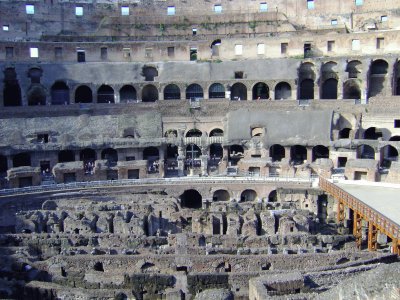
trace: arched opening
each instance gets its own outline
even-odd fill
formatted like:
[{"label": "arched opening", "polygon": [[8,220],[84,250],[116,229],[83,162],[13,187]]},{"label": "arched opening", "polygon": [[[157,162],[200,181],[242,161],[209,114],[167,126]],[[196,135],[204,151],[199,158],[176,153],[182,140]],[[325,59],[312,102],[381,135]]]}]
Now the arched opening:
[{"label": "arched opening", "polygon": [[132,102],[137,100],[137,94],[136,90],[133,86],[129,85],[125,85],[119,90],[120,98],[120,103],[127,103]]},{"label": "arched opening", "polygon": [[247,100],[247,90],[246,86],[242,83],[236,83],[232,85],[231,90],[231,100],[236,100],[238,101],[243,100]]},{"label": "arched opening", "polygon": [[291,147],[291,160],[293,164],[303,164],[307,159],[307,151],[306,147],[300,145],[296,145]]},{"label": "arched opening", "polygon": [[345,82],[343,88],[343,99],[361,99],[361,90],[359,84],[359,82],[353,79],[352,79]]},{"label": "arched opening", "polygon": [[[0,173],[5,173],[7,172],[8,168],[7,157],[3,155],[0,155]],[[1,174],[3,175],[5,174]]]},{"label": "arched opening", "polygon": [[107,85],[104,85],[100,86],[97,92],[97,103],[114,103],[115,101],[114,96],[114,92],[113,88]]},{"label": "arched opening", "polygon": [[102,160],[106,160],[110,163],[112,163],[114,164],[118,162],[118,154],[117,150],[116,150],[112,148],[107,148],[103,150],[102,150],[101,154],[101,158]]},{"label": "arched opening", "polygon": [[196,129],[190,129],[186,134],[185,136],[188,137],[200,137],[202,136],[202,132],[200,130]]},{"label": "arched opening", "polygon": [[44,89],[44,87],[38,84],[36,84],[32,86],[31,87],[27,93],[28,103],[29,106],[44,105],[46,105],[46,92]]},{"label": "arched opening", "polygon": [[396,136],[392,136],[389,140],[390,141],[400,141],[400,136],[394,135]]},{"label": "arched opening", "polygon": [[390,145],[388,145],[381,148],[381,162],[380,160],[381,167],[386,168],[390,168],[392,161],[398,161],[398,152],[396,148]]},{"label": "arched opening", "polygon": [[269,150],[270,156],[271,157],[273,162],[277,161],[281,161],[285,156],[285,151],[284,147],[278,144],[275,144],[271,146]]},{"label": "arched opening", "polygon": [[322,85],[322,99],[337,99],[337,93],[338,83],[337,79],[333,78],[328,78],[330,79],[325,80]]},{"label": "arched opening", "polygon": [[61,163],[67,162],[71,162],[75,161],[75,155],[73,151],[71,150],[60,150],[58,154],[58,162]]},{"label": "arched opening", "polygon": [[217,136],[223,136],[224,134],[223,130],[218,128],[214,128],[216,129],[211,130],[209,135],[210,137]]},{"label": "arched opening", "polygon": [[270,192],[268,196],[268,202],[277,202],[277,192],[278,191],[274,190]]},{"label": "arched opening", "polygon": [[350,128],[344,128],[340,130],[338,136],[339,139],[346,139],[350,138],[350,134],[351,130]]},{"label": "arched opening", "polygon": [[360,61],[355,60],[348,62],[348,63],[346,67],[346,72],[348,72],[348,78],[358,78],[358,74],[362,73],[361,72],[361,68],[362,64]]},{"label": "arched opening", "polygon": [[181,203],[181,207],[184,208],[188,208],[197,209],[202,207],[202,197],[200,193],[197,190],[191,189],[187,190],[185,190],[183,194],[180,197]]},{"label": "arched opening", "polygon": [[375,152],[373,148],[371,146],[367,145],[359,145],[357,149],[357,158],[362,159],[375,159]]},{"label": "arched opening", "polygon": [[92,91],[88,86],[84,85],[80,86],[75,90],[75,103],[91,103],[93,102],[93,98]]},{"label": "arched opening", "polygon": [[277,84],[275,88],[275,100],[281,100],[290,99],[291,97],[291,86],[286,82],[281,82]]},{"label": "arched opening", "polygon": [[95,161],[97,156],[95,150],[88,148],[86,148],[80,151],[80,161],[82,161],[85,174],[86,175],[90,174],[94,174]]},{"label": "arched opening", "polygon": [[86,148],[80,151],[80,161],[83,161],[85,163],[94,163],[94,162],[96,159],[96,151],[92,149],[88,148]]},{"label": "arched opening", "polygon": [[177,130],[171,129],[170,129],[166,131],[164,135],[164,137],[172,138],[176,138],[177,136]]},{"label": "arched opening", "polygon": [[167,159],[176,159],[178,155],[178,148],[177,146],[172,144],[168,144],[166,154]]},{"label": "arched opening", "polygon": [[314,81],[311,79],[303,79],[300,84],[300,88],[299,99],[305,100],[306,99],[314,99]]},{"label": "arched opening", "polygon": [[186,148],[186,158],[189,159],[196,159],[200,157],[201,155],[201,149],[195,144],[188,144]]},{"label": "arched opening", "polygon": [[230,195],[228,191],[226,190],[218,190],[213,193],[213,199],[214,203],[216,200],[217,202],[222,201],[229,201],[230,199]]},{"label": "arched opening", "polygon": [[155,77],[159,76],[158,75],[158,72],[156,68],[155,67],[145,66],[144,66],[142,70],[143,77],[145,77],[145,81],[154,81]]},{"label": "arched opening", "polygon": [[369,84],[368,97],[373,97],[378,95],[382,93],[384,89],[386,76],[388,72],[388,63],[385,61],[380,59],[375,61],[371,64],[369,78]]},{"label": "arched opening", "polygon": [[43,72],[40,68],[30,68],[28,72],[28,76],[30,79],[32,84],[40,84],[40,80],[42,76]]},{"label": "arched opening", "polygon": [[240,202],[250,202],[255,201],[257,197],[257,193],[254,190],[250,189],[245,189],[241,194],[240,198]]},{"label": "arched opening", "polygon": [[14,68],[7,68],[4,72],[4,87],[3,94],[4,106],[21,106],[22,104],[21,91],[17,77],[17,76],[16,72]]},{"label": "arched opening", "polygon": [[222,145],[218,143],[215,143],[210,145],[209,152],[210,156],[209,161],[209,166],[212,167],[217,167],[223,155],[223,150]]},{"label": "arched opening", "polygon": [[318,145],[314,147],[313,146],[312,153],[312,161],[314,161],[318,159],[325,158],[329,158],[329,151],[328,147],[322,145]]},{"label": "arched opening", "polygon": [[159,150],[155,147],[148,147],[143,150],[143,160],[149,160],[154,161],[159,159]]},{"label": "arched opening", "polygon": [[157,88],[153,85],[146,85],[142,90],[142,101],[145,102],[154,102],[158,100],[158,92]]},{"label": "arched opening", "polygon": [[198,84],[192,84],[188,86],[186,90],[186,99],[204,98],[202,97],[204,97],[203,92],[203,91],[202,87]]},{"label": "arched opening", "polygon": [[65,82],[59,81],[55,82],[51,88],[51,104],[54,105],[66,105],[70,103],[69,87],[67,86]]},{"label": "arched opening", "polygon": [[219,83],[213,83],[209,88],[209,97],[210,99],[225,98],[225,89],[223,85]]},{"label": "arched opening", "polygon": [[94,265],[93,269],[96,271],[104,272],[103,264],[100,262],[96,262]]},{"label": "arched opening", "polygon": [[253,86],[252,93],[253,100],[262,100],[269,99],[269,88],[266,83],[260,82],[258,83],[257,83]]},{"label": "arched opening", "polygon": [[178,100],[181,98],[180,89],[177,85],[173,84],[168,84],[164,89],[164,99],[167,100]]},{"label": "arched opening", "polygon": [[31,166],[31,158],[29,153],[20,153],[15,155],[14,155],[12,160],[13,162],[13,166],[14,168],[18,167],[27,166]]},{"label": "arched opening", "polygon": [[239,160],[244,157],[244,149],[242,146],[238,145],[233,145],[229,147],[228,159],[231,166],[236,166]]},{"label": "arched opening", "polygon": [[211,55],[214,56],[219,56],[219,47],[221,44],[221,40],[219,39],[217,39],[213,41],[210,46],[211,48]]},{"label": "arched opening", "polygon": [[143,160],[147,160],[147,172],[150,174],[159,172],[159,152],[158,148],[154,147],[148,147],[143,150]]},{"label": "arched opening", "polygon": [[375,127],[369,127],[364,133],[363,138],[369,140],[376,140],[380,138],[382,138],[382,132],[378,129]]}]

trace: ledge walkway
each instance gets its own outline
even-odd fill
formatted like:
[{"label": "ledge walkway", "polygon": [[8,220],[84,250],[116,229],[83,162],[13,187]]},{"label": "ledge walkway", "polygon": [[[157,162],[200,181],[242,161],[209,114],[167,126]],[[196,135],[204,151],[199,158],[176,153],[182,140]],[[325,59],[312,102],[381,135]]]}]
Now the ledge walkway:
[{"label": "ledge walkway", "polygon": [[343,223],[346,217],[345,212],[346,207],[352,211],[353,231],[358,247],[361,248],[362,240],[362,231],[363,221],[368,222],[367,237],[369,250],[373,251],[377,250],[378,245],[377,240],[378,232],[384,234],[392,240],[392,253],[400,255],[400,185],[358,181],[333,181],[320,177],[319,182],[320,188],[334,197],[337,202],[337,223]]}]

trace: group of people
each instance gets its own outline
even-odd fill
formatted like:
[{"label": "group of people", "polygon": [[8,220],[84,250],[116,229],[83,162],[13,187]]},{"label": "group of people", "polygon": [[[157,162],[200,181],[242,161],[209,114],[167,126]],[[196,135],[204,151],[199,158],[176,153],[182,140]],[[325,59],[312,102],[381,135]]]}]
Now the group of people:
[{"label": "group of people", "polygon": [[84,164],[84,169],[85,175],[90,175],[88,174],[93,175],[94,173],[94,162],[92,161],[85,161]]},{"label": "group of people", "polygon": [[148,165],[148,173],[158,173],[159,171],[159,161],[157,160],[155,161],[150,161]]}]

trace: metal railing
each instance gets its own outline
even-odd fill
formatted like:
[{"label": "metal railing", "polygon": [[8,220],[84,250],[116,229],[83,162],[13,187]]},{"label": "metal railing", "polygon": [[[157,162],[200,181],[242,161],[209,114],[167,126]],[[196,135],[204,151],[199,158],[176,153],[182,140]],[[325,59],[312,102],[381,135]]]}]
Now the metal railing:
[{"label": "metal railing", "polygon": [[317,180],[318,180],[318,176],[312,176],[308,178],[285,177],[273,176],[252,176],[248,173],[240,173],[230,176],[225,174],[218,176],[202,176],[160,178],[130,179],[109,180],[80,182],[64,183],[16,188],[4,189],[0,190],[0,196],[4,196],[8,195],[17,194],[38,193],[42,192],[64,190],[70,190],[90,188],[103,187],[123,186],[158,185],[191,184],[195,183],[202,184],[225,183],[231,183],[235,184],[240,183],[263,183],[270,182],[293,183],[300,183],[311,184]]}]

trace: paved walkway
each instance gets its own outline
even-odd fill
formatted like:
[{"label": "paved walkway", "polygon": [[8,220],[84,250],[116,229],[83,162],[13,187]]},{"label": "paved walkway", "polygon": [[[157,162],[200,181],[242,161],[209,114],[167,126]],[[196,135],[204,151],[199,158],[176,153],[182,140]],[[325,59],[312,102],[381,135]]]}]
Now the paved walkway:
[{"label": "paved walkway", "polygon": [[400,185],[380,183],[375,183],[363,181],[351,181],[347,180],[345,181],[334,182],[335,185],[358,199],[362,202],[391,220],[395,223],[400,226]]}]

